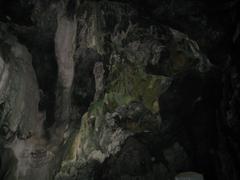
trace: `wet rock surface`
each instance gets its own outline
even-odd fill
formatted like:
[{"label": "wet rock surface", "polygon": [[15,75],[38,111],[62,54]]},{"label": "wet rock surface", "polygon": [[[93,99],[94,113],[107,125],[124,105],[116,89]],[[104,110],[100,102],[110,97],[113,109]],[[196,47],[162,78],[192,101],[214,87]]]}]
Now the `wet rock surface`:
[{"label": "wet rock surface", "polygon": [[7,1],[3,0],[0,4],[0,169],[0,180],[49,180],[53,179],[60,180],[132,180],[139,179],[143,180],[158,179],[170,180],[188,177],[203,178],[192,171],[201,173],[205,179],[230,180],[238,180],[240,177],[238,168],[240,163],[239,154],[239,61],[239,19],[238,8],[240,4],[238,0],[211,2],[204,1],[198,2],[189,0],[169,1],[164,0],[138,1],[89,1],[67,0],[60,1],[48,0]]}]

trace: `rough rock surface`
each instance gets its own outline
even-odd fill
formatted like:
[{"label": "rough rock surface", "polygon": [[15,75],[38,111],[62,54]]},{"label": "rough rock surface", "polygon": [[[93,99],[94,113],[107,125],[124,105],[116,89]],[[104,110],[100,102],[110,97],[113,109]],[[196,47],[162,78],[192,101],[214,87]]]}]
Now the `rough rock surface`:
[{"label": "rough rock surface", "polygon": [[[145,180],[156,179],[173,180],[176,175],[183,176],[193,171],[203,174],[205,179],[238,180],[240,176],[238,168],[240,164],[239,123],[239,62],[239,21],[238,8],[240,4],[238,0],[222,1],[215,4],[207,1],[196,2],[189,0],[170,1],[164,0],[152,0],[148,1],[136,0],[130,1],[120,0],[110,1],[64,0],[60,1],[52,0],[1,0],[0,6],[0,179],[7,180],[85,180],[134,180],[138,179]],[[215,15],[220,16],[223,22],[217,21]]]},{"label": "rough rock surface", "polygon": [[[7,157],[11,159],[11,165],[9,162],[9,168],[6,172],[10,171],[11,173],[7,173],[4,177],[8,178],[7,174],[18,179],[24,179],[27,177],[32,178],[37,173],[43,173],[48,176],[45,165],[51,158],[50,152],[47,151],[42,137],[44,132],[43,123],[45,119],[45,113],[38,110],[39,96],[39,90],[34,70],[31,63],[31,56],[27,49],[17,41],[17,38],[7,33],[7,26],[2,23],[0,34],[1,32],[1,112],[1,119],[0,123],[1,131],[1,146],[3,153],[9,154]],[[45,168],[45,170],[41,169],[35,171],[33,167],[38,166]]]},{"label": "rough rock surface", "polygon": [[[85,26],[80,26],[78,30],[80,41],[79,49],[85,46],[94,50],[101,55],[109,57],[105,68],[108,74],[104,83],[104,93],[98,93],[103,90],[103,84],[102,80],[105,70],[101,70],[97,75],[97,66],[103,66],[99,63],[95,64],[94,72],[95,76],[97,97],[91,104],[87,112],[82,116],[80,131],[76,130],[75,134],[71,137],[70,146],[65,155],[60,171],[57,175],[57,179],[80,178],[85,175],[79,174],[78,168],[71,169],[76,166],[88,166],[88,162],[94,162],[103,163],[106,159],[121,153],[124,159],[117,160],[120,164],[116,164],[116,168],[123,166],[122,162],[128,163],[126,159],[131,151],[127,152],[120,147],[125,144],[129,138],[139,134],[152,133],[158,136],[161,131],[161,115],[159,112],[161,108],[159,101],[160,96],[166,92],[176,77],[180,77],[188,72],[192,71],[201,76],[212,68],[208,60],[200,51],[197,43],[191,40],[185,35],[173,29],[162,26],[134,24],[135,18],[137,18],[137,12],[126,4],[105,2],[98,3],[86,3],[82,5],[84,10],[79,16],[80,22],[84,22]],[[177,142],[161,153],[168,164],[169,172],[173,176],[174,172],[187,169],[188,158],[184,150]],[[154,166],[162,168],[164,163],[160,161],[160,166],[154,164],[151,159],[155,158],[150,155],[142,155],[148,162],[148,168],[143,171],[130,169],[140,163],[144,163],[138,154],[134,160],[128,160],[133,163],[128,169],[130,172],[135,172],[132,178],[136,178],[142,175],[147,179],[153,176],[154,172],[148,172]],[[116,172],[110,173],[107,179],[128,178],[121,170],[116,170]],[[148,72],[152,68],[157,69],[158,74],[152,74]],[[136,148],[136,151],[140,151],[145,146],[140,143]],[[108,9],[107,14],[100,9]],[[80,55],[83,50],[76,50]],[[110,15],[115,21],[107,18]],[[143,172],[149,173],[145,175],[139,173]],[[119,10],[118,14],[111,13]],[[112,29],[106,28],[111,25]],[[106,41],[107,36],[111,39]],[[145,153],[149,153],[147,148]],[[87,38],[84,42],[84,37]]]}]

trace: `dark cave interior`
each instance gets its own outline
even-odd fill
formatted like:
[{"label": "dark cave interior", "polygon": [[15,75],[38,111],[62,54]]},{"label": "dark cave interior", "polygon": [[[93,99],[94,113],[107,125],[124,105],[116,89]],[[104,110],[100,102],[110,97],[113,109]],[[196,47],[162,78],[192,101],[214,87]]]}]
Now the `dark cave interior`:
[{"label": "dark cave interior", "polygon": [[[239,0],[202,1],[190,0],[97,0],[0,0],[0,154],[0,180],[7,180],[49,180],[75,180],[79,179],[94,180],[143,180],[147,179],[172,180],[181,172],[194,171],[203,174],[205,180],[240,180],[240,73],[240,4]],[[41,161],[51,153],[54,154],[54,160],[45,161],[47,165],[40,165],[33,160],[25,160],[18,152],[23,151],[21,143],[39,156]],[[16,42],[12,43],[12,36],[17,37],[17,43],[25,46],[31,57],[32,68],[18,62],[24,55],[17,57]],[[9,70],[10,77],[5,81],[14,84],[5,88],[4,74],[7,66],[22,70]],[[111,124],[109,119],[114,119],[114,127],[109,131]],[[29,164],[24,171],[20,168],[21,164]],[[34,116],[35,98],[38,112]],[[159,116],[161,120],[160,128],[156,126]],[[200,65],[207,69],[202,71],[197,69]],[[24,142],[19,140],[18,133],[23,136]],[[172,28],[184,34],[173,33]],[[41,168],[32,168],[32,164],[36,164]],[[150,85],[154,90],[145,90]],[[29,132],[34,135],[28,139]],[[41,122],[42,114],[46,114],[44,118]],[[160,85],[153,84],[160,80]],[[28,80],[25,76],[32,76]],[[24,120],[19,121],[21,115]],[[26,102],[23,106],[17,105]],[[148,100],[152,103],[150,107]]]}]

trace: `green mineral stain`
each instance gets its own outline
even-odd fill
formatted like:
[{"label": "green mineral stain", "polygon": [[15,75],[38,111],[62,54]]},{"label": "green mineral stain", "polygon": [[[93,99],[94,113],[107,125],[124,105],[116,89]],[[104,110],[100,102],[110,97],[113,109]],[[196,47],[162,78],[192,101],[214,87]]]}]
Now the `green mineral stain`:
[{"label": "green mineral stain", "polygon": [[151,75],[146,73],[141,66],[136,66],[125,63],[124,65],[120,64],[111,72],[110,77],[116,77],[110,83],[107,90],[105,97],[108,101],[106,101],[114,107],[125,104],[129,104],[132,101],[142,101],[146,107],[154,113],[158,112],[159,110],[157,103],[157,101],[161,93],[162,86],[163,76]]}]

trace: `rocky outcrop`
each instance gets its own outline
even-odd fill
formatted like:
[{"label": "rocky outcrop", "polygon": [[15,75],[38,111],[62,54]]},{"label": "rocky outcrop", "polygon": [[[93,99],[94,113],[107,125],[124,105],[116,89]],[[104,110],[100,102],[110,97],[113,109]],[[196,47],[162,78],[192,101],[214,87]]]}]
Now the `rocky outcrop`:
[{"label": "rocky outcrop", "polygon": [[[70,139],[68,147],[64,158],[62,162],[60,172],[56,175],[57,179],[71,179],[86,178],[86,171],[79,174],[81,167],[89,167],[88,162],[95,163],[94,167],[103,162],[110,163],[109,167],[113,165],[114,160],[106,160],[118,158],[114,156],[122,156],[122,158],[117,160],[116,170],[109,168],[109,174],[100,174],[99,176],[104,179],[130,179],[119,168],[123,163],[127,163],[127,157],[133,152],[128,152],[124,148],[129,138],[135,140],[135,135],[154,134],[156,139],[160,138],[162,118],[160,113],[161,107],[159,99],[169,88],[175,80],[179,79],[189,72],[193,72],[200,76],[204,75],[212,67],[208,60],[200,51],[197,43],[191,40],[185,35],[173,29],[162,26],[134,24],[134,21],[137,16],[137,12],[126,4],[105,2],[98,3],[87,3],[83,4],[84,10],[79,18],[80,23],[86,24],[79,27],[77,37],[81,37],[78,50],[76,50],[79,56],[85,51],[84,47],[92,49],[105,58],[106,64],[104,67],[100,62],[95,63],[94,71],[96,87],[95,99],[91,104],[87,112],[82,117],[80,130],[75,130]],[[139,169],[132,178],[142,177],[147,179],[156,177],[157,170],[153,172],[150,170],[153,166],[161,171],[165,171],[169,178],[173,177],[177,171],[187,169],[190,163],[183,147],[177,142],[172,143],[162,151],[164,159],[155,163],[155,158],[150,155],[138,155],[129,166],[129,172],[136,172],[132,168],[138,165],[134,163],[142,163],[141,156],[145,157],[149,167],[143,171]],[[145,148],[147,154],[149,150],[145,145],[140,142],[136,147],[136,151],[141,151],[140,149]],[[108,18],[111,15],[115,22]],[[106,25],[111,25],[112,29],[106,27]],[[104,79],[104,71],[108,72]],[[109,9],[105,12],[99,9]],[[117,14],[112,14],[116,11],[120,12]],[[111,38],[106,42],[107,36]],[[88,37],[93,40],[85,40]],[[134,143],[128,146],[134,146]],[[90,173],[87,177],[91,177]],[[140,173],[147,173],[144,175]]]}]

